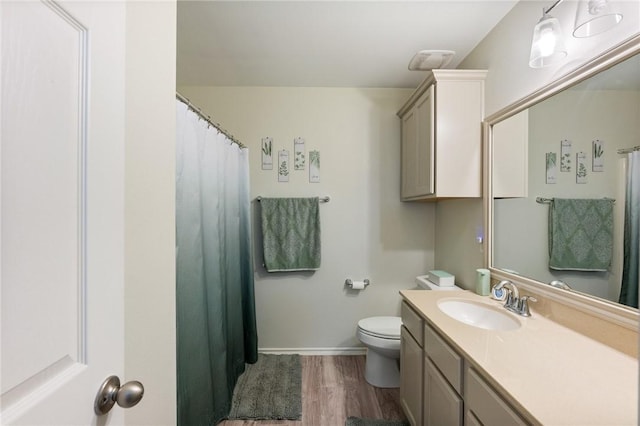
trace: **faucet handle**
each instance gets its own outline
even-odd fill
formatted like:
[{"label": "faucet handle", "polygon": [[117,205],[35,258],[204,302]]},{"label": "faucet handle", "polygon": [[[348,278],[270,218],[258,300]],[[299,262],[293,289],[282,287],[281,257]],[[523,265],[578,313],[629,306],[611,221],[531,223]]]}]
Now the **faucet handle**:
[{"label": "faucet handle", "polygon": [[531,316],[530,310],[529,309],[529,305],[528,301],[530,300],[533,302],[537,302],[537,299],[532,296],[526,295],[522,297],[521,297],[518,303],[518,307],[517,308],[520,315],[528,317]]}]

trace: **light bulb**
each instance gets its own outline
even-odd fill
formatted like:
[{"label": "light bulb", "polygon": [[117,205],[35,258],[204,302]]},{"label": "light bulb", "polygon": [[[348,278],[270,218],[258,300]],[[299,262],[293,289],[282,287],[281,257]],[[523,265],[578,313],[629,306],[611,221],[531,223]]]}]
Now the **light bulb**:
[{"label": "light bulb", "polygon": [[551,28],[544,28],[540,34],[540,38],[538,42],[540,51],[540,56],[547,57],[553,54],[556,44],[556,36]]},{"label": "light bulb", "polygon": [[532,40],[529,65],[533,68],[538,68],[547,66],[557,62],[567,56],[567,52],[563,40],[562,32],[558,20],[543,11],[543,15],[534,28],[534,32]]}]

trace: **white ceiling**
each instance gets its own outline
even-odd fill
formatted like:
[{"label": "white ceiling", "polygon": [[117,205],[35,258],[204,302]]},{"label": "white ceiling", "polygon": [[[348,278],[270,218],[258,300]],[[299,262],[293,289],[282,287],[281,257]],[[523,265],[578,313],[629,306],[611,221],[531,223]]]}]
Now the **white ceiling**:
[{"label": "white ceiling", "polygon": [[179,0],[178,4],[177,85],[233,86],[374,87],[416,87],[424,77],[424,72],[408,71],[408,63],[417,51],[427,49],[452,49],[457,53],[447,68],[455,68],[515,4],[518,0],[503,0],[353,1],[195,1]]}]

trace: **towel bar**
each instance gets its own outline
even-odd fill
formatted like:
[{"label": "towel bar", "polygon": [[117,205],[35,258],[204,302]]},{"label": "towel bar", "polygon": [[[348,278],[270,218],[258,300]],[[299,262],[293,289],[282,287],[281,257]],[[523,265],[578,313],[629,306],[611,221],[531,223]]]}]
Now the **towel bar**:
[{"label": "towel bar", "polygon": [[[547,204],[553,202],[553,198],[536,197],[536,202],[540,204]],[[612,202],[613,203],[615,203],[615,199],[607,197],[603,197],[604,200],[608,200]]]},{"label": "towel bar", "polygon": [[[321,202],[328,203],[330,201],[330,197],[328,196],[324,196],[326,197],[319,197],[319,201]],[[261,201],[263,197],[261,196],[256,197],[256,199],[259,203]]]}]

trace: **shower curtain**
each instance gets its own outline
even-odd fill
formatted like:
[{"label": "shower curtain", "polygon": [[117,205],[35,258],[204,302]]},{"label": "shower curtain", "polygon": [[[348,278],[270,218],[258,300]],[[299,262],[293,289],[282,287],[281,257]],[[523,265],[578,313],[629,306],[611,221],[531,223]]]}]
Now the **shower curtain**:
[{"label": "shower curtain", "polygon": [[624,233],[624,251],[622,281],[621,292],[619,302],[626,305],[638,308],[638,288],[640,284],[639,268],[640,258],[640,151],[633,151],[628,154],[628,166],[625,192],[626,192]]},{"label": "shower curtain", "polygon": [[178,425],[187,426],[214,425],[228,414],[234,387],[238,377],[244,370],[245,364],[257,361],[257,342],[250,238],[248,152],[232,142],[178,100],[177,113],[176,213],[177,265],[177,377]]}]

